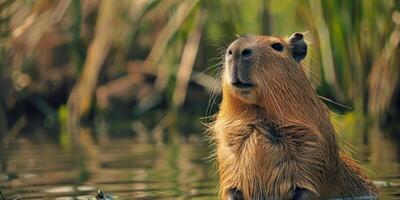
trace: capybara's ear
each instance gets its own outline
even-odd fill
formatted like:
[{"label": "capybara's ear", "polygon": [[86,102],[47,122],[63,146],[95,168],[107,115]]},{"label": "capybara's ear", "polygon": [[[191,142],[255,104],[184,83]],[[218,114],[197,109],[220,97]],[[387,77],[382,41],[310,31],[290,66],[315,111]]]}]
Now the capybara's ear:
[{"label": "capybara's ear", "polygon": [[304,42],[304,37],[302,33],[295,32],[292,36],[291,35],[288,39],[289,48],[295,61],[298,63],[307,55],[307,45],[305,41]]}]

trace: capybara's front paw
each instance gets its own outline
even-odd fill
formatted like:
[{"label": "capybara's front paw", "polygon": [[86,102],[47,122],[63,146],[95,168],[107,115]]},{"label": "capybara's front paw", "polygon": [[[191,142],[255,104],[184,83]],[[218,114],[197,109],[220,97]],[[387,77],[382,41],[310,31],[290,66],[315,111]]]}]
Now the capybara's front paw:
[{"label": "capybara's front paw", "polygon": [[228,200],[244,200],[242,191],[241,191],[236,188],[232,188],[228,190]]},{"label": "capybara's front paw", "polygon": [[309,190],[303,188],[297,187],[296,188],[294,191],[293,198],[292,196],[291,200],[313,200],[320,199],[318,195],[317,195],[313,192]]}]

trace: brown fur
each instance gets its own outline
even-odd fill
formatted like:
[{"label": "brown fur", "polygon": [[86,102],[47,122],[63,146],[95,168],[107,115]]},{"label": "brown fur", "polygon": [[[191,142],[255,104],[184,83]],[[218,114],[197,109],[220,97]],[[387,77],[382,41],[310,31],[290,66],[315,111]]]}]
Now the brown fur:
[{"label": "brown fur", "polygon": [[[211,128],[216,146],[217,161],[220,179],[220,194],[222,199],[228,199],[230,190],[237,190],[241,195],[241,199],[292,199],[298,187],[307,191],[301,198],[306,199],[321,199],[337,197],[347,197],[369,195],[377,195],[378,191],[362,172],[356,163],[347,155],[339,151],[334,131],[328,116],[328,110],[318,97],[306,77],[301,64],[295,61],[291,56],[290,45],[286,39],[266,36],[249,36],[236,40],[232,45],[240,49],[242,45],[250,46],[254,51],[253,60],[247,67],[249,78],[255,84],[255,88],[245,92],[236,89],[229,82],[229,63],[225,62],[222,84],[223,97],[219,112]],[[275,52],[270,45],[276,42],[281,42],[285,49],[281,52]]]}]

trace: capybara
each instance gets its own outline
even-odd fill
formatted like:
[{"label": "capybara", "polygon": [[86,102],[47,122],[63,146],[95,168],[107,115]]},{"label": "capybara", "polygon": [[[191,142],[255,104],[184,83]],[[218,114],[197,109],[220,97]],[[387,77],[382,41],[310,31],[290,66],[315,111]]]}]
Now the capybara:
[{"label": "capybara", "polygon": [[329,111],[326,106],[319,98],[306,76],[302,61],[307,54],[307,45],[301,33],[295,33],[289,38],[266,36],[248,35],[240,37],[227,48],[224,61],[222,80],[222,100],[219,111],[211,125],[212,137],[216,145],[216,158],[220,181],[220,195],[222,199],[238,200],[265,199],[318,199],[364,197],[369,196],[374,197],[379,195],[379,191],[369,179],[364,175],[356,162],[339,149],[334,130],[329,118]]}]

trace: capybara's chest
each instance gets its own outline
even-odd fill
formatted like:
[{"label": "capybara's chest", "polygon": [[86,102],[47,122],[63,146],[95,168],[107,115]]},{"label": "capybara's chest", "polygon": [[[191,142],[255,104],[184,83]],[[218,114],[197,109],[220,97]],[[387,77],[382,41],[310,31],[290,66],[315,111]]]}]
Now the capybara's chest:
[{"label": "capybara's chest", "polygon": [[308,176],[313,178],[313,174],[321,170],[325,164],[323,160],[323,149],[318,136],[312,133],[309,128],[296,125],[283,125],[279,126],[273,123],[257,122],[235,129],[226,129],[220,132],[217,151],[221,180],[224,184],[231,185],[240,189],[252,196],[259,194],[271,194],[271,196],[276,196],[282,194],[290,195],[290,191],[297,187],[296,182]]},{"label": "capybara's chest", "polygon": [[226,153],[232,154],[232,159],[240,165],[243,164],[247,168],[253,165],[261,167],[277,167],[281,165],[285,165],[288,162],[295,162],[298,160],[305,159],[309,156],[315,157],[309,153],[319,154],[318,152],[322,151],[321,147],[321,142],[319,138],[310,128],[299,125],[278,125],[274,123],[263,120],[256,120],[255,122],[244,125],[243,128],[231,129],[227,129],[220,132],[221,135],[219,143],[223,146],[223,151],[227,151]]}]

